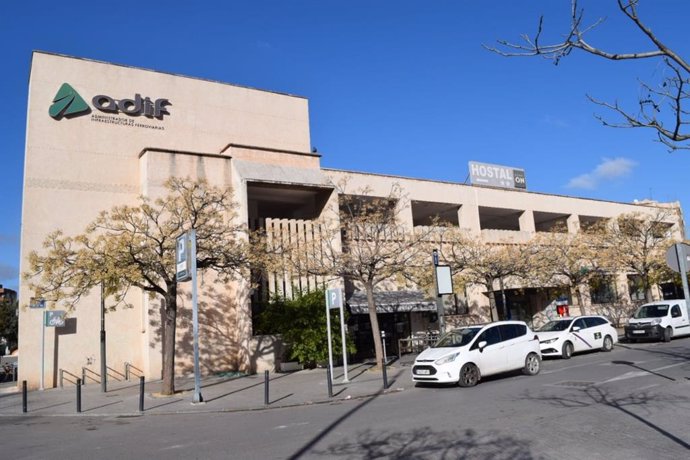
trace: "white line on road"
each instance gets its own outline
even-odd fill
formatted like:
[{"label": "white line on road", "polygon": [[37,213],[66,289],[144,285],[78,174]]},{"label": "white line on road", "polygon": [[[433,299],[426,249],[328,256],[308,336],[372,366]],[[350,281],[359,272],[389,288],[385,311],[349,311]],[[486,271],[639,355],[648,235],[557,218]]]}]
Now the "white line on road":
[{"label": "white line on road", "polygon": [[280,425],[273,428],[274,429],[278,430],[279,429],[286,429],[292,427],[307,425],[310,423],[308,422],[301,422],[299,423],[294,423],[286,425]]},{"label": "white line on road", "polygon": [[597,383],[597,385],[634,378],[637,377],[654,375],[652,374],[659,371],[688,364],[683,362],[669,365],[649,370],[635,371],[628,372],[620,376]]},{"label": "white line on road", "polygon": [[554,374],[555,373],[561,372],[575,368],[596,365],[605,365],[611,362],[609,361],[603,362],[602,360],[601,362],[596,362],[592,363],[592,362],[569,366],[559,369],[549,371],[541,372],[542,375]]}]

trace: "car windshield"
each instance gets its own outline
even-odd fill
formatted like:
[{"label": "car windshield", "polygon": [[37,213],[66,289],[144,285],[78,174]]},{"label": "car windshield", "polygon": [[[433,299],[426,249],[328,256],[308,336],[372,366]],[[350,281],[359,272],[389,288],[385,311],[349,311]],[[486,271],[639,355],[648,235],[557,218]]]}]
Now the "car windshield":
[{"label": "car windshield", "polygon": [[571,323],[572,320],[568,319],[569,320],[561,320],[551,321],[540,328],[538,332],[565,331]]},{"label": "car windshield", "polygon": [[648,305],[640,307],[638,311],[635,313],[634,318],[638,319],[643,318],[654,318],[667,316],[669,305],[663,305]]},{"label": "car windshield", "polygon": [[476,335],[481,329],[481,327],[471,327],[469,328],[455,329],[444,334],[440,337],[436,344],[432,346],[433,348],[452,347],[458,347],[467,345]]}]

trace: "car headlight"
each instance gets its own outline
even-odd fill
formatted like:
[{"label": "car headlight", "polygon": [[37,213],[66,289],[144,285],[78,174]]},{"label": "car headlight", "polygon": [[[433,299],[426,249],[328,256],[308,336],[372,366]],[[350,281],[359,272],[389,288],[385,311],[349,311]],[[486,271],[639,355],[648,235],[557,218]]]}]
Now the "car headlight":
[{"label": "car headlight", "polygon": [[662,319],[660,318],[654,318],[651,323],[653,325],[657,325],[661,323],[662,321]]},{"label": "car headlight", "polygon": [[437,365],[441,365],[449,363],[453,361],[459,356],[460,352],[459,352],[452,354],[439,359],[434,363]]},{"label": "car headlight", "polygon": [[553,339],[543,340],[545,341],[540,341],[541,344],[549,344],[557,341],[560,338],[551,338]]}]

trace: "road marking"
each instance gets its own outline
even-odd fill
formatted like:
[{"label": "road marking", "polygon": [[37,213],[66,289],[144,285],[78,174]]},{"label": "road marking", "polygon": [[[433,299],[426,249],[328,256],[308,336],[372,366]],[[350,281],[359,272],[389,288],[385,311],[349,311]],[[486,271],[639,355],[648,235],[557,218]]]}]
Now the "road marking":
[{"label": "road marking", "polygon": [[575,365],[570,366],[559,369],[549,371],[541,372],[542,375],[546,375],[565,371],[574,368],[587,366],[598,365],[606,364],[608,362],[600,361],[602,362],[586,363]]},{"label": "road marking", "polygon": [[310,423],[308,422],[301,422],[299,423],[294,423],[286,425],[280,425],[273,428],[274,429],[276,430],[281,429],[286,429],[291,427],[307,425]]},{"label": "road marking", "polygon": [[597,383],[599,385],[616,381],[620,381],[642,376],[649,376],[658,371],[667,369],[679,366],[685,365],[688,363],[677,363],[649,370],[639,371],[634,371],[628,372],[620,376]]}]

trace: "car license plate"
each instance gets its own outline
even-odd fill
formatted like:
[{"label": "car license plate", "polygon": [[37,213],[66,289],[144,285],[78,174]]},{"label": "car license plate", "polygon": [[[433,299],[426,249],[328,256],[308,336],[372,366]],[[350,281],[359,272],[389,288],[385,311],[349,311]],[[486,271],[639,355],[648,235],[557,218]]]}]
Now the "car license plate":
[{"label": "car license plate", "polygon": [[643,330],[633,330],[632,333],[635,334],[643,334],[646,332]]},{"label": "car license plate", "polygon": [[429,375],[430,373],[431,372],[427,369],[420,369],[416,371],[417,374],[422,375]]}]

